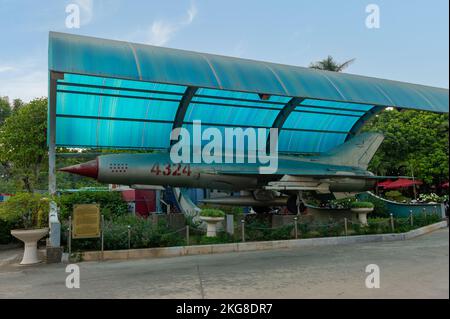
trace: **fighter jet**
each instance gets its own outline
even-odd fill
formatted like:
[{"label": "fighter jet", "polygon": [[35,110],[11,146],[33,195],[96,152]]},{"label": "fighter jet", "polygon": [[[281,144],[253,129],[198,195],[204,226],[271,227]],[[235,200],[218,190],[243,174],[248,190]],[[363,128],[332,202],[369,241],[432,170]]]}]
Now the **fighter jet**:
[{"label": "fighter jet", "polygon": [[302,204],[303,193],[307,192],[318,196],[322,194],[333,194],[336,198],[344,193],[355,193],[373,189],[378,179],[386,177],[376,176],[367,170],[368,164],[384,139],[383,135],[378,133],[362,133],[328,152],[320,155],[278,155],[278,167],[275,174],[260,174],[259,168],[256,163],[237,164],[178,163],[172,162],[169,151],[159,153],[115,154],[98,156],[95,160],[59,169],[63,171],[93,178],[102,183],[128,185],[132,187],[136,185],[155,185],[177,187],[214,189],[225,191],[241,191],[246,196],[206,200],[206,202],[221,204],[252,206],[257,212],[271,206],[286,205],[289,211],[297,214]]}]

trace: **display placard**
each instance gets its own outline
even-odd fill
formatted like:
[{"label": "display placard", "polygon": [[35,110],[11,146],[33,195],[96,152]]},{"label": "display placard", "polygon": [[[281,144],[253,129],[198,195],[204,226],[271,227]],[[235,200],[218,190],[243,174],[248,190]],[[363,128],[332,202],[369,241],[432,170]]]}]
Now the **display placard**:
[{"label": "display placard", "polygon": [[72,236],[74,239],[87,238],[96,238],[100,237],[100,210],[98,205],[94,204],[78,204],[74,205],[73,212],[73,226]]}]

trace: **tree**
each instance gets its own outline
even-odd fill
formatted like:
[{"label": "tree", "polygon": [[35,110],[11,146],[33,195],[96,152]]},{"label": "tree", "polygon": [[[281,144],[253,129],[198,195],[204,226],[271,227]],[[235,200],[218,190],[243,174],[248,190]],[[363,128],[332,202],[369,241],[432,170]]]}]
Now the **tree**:
[{"label": "tree", "polygon": [[440,114],[422,111],[408,110],[400,111],[395,110],[386,110],[375,117],[367,123],[363,129],[365,131],[376,131],[384,134],[385,139],[370,164],[369,169],[379,175],[390,175],[397,176],[402,175],[411,176],[412,174],[419,179],[430,185],[434,184],[437,185],[448,179],[449,173],[449,132],[448,114]]},{"label": "tree", "polygon": [[4,123],[5,119],[11,114],[11,107],[9,103],[9,101],[7,97],[0,97],[0,126]]},{"label": "tree", "polygon": [[21,99],[17,98],[15,99],[14,99],[12,104],[13,108],[12,106],[13,111],[18,111],[21,107],[25,105],[25,104]]},{"label": "tree", "polygon": [[343,63],[338,63],[338,62],[334,60],[332,56],[328,56],[328,57],[320,61],[315,62],[310,64],[310,68],[329,71],[340,72],[342,71],[355,61],[355,59],[354,58],[347,61]]},{"label": "tree", "polygon": [[9,174],[18,178],[22,182],[22,186],[27,192],[32,192],[39,181],[40,174],[47,166],[47,146],[46,142],[47,124],[47,98],[39,98],[33,100],[29,103],[24,105],[18,110],[12,113],[6,120],[0,130],[0,162],[7,163],[10,170]]}]

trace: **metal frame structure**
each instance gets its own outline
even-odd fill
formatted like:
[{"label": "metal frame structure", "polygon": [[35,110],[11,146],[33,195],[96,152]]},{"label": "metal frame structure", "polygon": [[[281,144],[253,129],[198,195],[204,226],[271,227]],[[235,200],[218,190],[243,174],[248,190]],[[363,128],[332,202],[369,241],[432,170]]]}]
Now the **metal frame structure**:
[{"label": "metal frame structure", "polygon": [[[223,128],[229,127],[278,129],[280,141],[284,143],[280,153],[297,154],[301,153],[318,154],[343,143],[357,134],[364,124],[386,107],[406,108],[448,113],[448,90],[392,81],[235,58],[74,35],[51,32],[49,42],[49,115],[48,124],[49,168],[49,193],[56,194],[56,147],[139,149],[160,150],[169,148],[174,143],[157,125],[163,125],[169,129],[188,127],[193,123],[193,113],[200,117],[202,125]],[[59,225],[56,206],[52,205],[50,214],[51,234],[51,246],[59,247]],[[141,143],[132,143],[132,136],[141,136]],[[155,135],[156,143],[144,139]],[[125,140],[116,138],[124,130]],[[170,116],[171,105],[176,108]],[[321,144],[316,147],[310,147],[313,143]],[[310,148],[301,148],[309,143]],[[265,144],[269,145],[270,135]],[[142,112],[143,105],[147,111]],[[107,139],[99,140],[106,135]]]}]

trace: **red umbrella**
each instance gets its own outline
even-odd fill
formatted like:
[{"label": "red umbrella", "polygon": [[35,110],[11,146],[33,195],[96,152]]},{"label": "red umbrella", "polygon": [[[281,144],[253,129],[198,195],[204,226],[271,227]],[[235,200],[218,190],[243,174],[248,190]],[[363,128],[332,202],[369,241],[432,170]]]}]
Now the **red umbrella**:
[{"label": "red umbrella", "polygon": [[395,181],[386,186],[385,189],[391,189],[406,188],[410,187],[414,185],[419,185],[423,184],[423,182],[419,180],[400,179],[399,179]]},{"label": "red umbrella", "polygon": [[449,188],[449,182],[447,182],[443,184],[440,186],[444,188]]},{"label": "red umbrella", "polygon": [[379,182],[378,181],[377,186],[380,187],[386,187],[390,185],[393,181],[389,180],[385,180],[387,181]]}]

